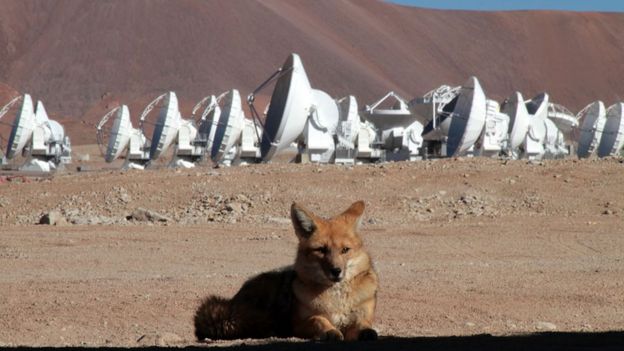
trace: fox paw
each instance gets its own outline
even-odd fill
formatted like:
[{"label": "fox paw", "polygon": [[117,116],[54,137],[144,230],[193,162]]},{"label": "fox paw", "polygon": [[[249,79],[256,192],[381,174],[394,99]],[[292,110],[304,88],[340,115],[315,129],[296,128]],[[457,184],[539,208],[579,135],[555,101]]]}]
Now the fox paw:
[{"label": "fox paw", "polygon": [[323,341],[340,341],[344,340],[344,337],[342,333],[338,330],[337,329],[333,329],[326,332],[321,336],[320,340]]},{"label": "fox paw", "polygon": [[365,341],[371,341],[376,340],[378,339],[378,335],[376,331],[375,330],[371,328],[367,328],[360,331],[358,335],[358,340]]}]

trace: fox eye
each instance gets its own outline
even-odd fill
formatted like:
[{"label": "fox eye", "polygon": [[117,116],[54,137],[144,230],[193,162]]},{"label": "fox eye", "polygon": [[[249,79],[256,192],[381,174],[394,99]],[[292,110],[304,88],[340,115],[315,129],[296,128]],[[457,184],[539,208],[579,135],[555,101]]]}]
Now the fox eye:
[{"label": "fox eye", "polygon": [[341,252],[343,254],[345,254],[350,251],[350,248],[348,247],[344,247]]},{"label": "fox eye", "polygon": [[323,246],[321,247],[315,248],[314,251],[321,253],[324,255],[328,253],[328,251],[329,251],[327,246]]}]

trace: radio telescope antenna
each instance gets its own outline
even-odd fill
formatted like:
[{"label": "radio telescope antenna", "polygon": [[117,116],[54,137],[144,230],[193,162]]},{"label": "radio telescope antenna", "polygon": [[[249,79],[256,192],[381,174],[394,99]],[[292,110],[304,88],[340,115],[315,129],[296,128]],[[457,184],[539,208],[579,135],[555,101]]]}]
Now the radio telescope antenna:
[{"label": "radio telescope antenna", "polygon": [[[34,116],[32,100],[29,94],[26,94],[15,97],[0,110],[0,119],[15,105],[20,102],[22,102],[21,106],[14,119],[13,124],[8,124],[11,126],[11,130],[5,154],[6,159],[12,159],[17,155],[21,153],[24,148],[32,138],[33,131],[36,126]],[[0,122],[0,123],[5,124],[4,122]]]},{"label": "radio telescope antenna", "polygon": [[[261,140],[261,156],[264,162],[270,161],[276,153],[284,149],[291,143],[300,137],[302,133],[309,114],[309,109],[312,104],[312,89],[300,58],[297,54],[291,54],[279,70],[275,72],[255,90],[249,95],[247,100],[251,111],[253,120],[263,126],[263,134]],[[277,80],[273,92],[266,117],[265,123],[262,125],[258,114],[255,108],[254,103],[256,94],[274,80]]]},{"label": "radio telescope antenna", "polygon": [[224,94],[222,98],[224,105],[216,127],[214,133],[214,140],[212,144],[211,155],[211,159],[215,162],[229,165],[235,157],[237,151],[234,145],[239,141],[244,125],[244,121],[245,117],[242,109],[241,98],[237,89],[232,89]]},{"label": "radio telescope antenna", "polygon": [[616,156],[620,153],[624,144],[624,103],[616,103],[608,108],[606,115],[606,121],[597,152],[599,157]]},{"label": "radio telescope antenna", "polygon": [[[149,160],[149,148],[147,144],[147,139],[141,129],[134,128],[130,119],[130,114],[127,105],[122,105],[114,108],[104,115],[96,127],[97,142],[104,157],[106,162],[112,162],[116,159],[127,149],[126,160],[122,168],[144,169]],[[113,123],[112,128],[106,128],[107,124],[112,116],[115,116]]]},{"label": "radio telescope antenna", "polygon": [[71,145],[69,137],[66,135],[63,126],[58,122],[49,118],[42,102],[38,101],[35,109],[34,116],[36,126],[33,131],[30,145],[28,159],[20,168],[20,170],[40,172],[49,172],[57,169],[65,164],[71,163]]},{"label": "radio telescope antenna", "polygon": [[578,113],[577,117],[580,122],[581,120],[580,134],[578,142],[577,154],[579,158],[586,158],[591,156],[596,150],[601,139],[603,130],[606,120],[606,110],[603,101],[597,101],[590,104]]},{"label": "radio telescope antenna", "polygon": [[[397,161],[417,158],[421,155],[422,139],[421,135],[423,127],[408,107],[408,103],[399,95],[391,91],[370,106],[366,106],[361,112],[362,119],[369,122],[377,132],[376,139],[383,150],[382,159],[386,161]],[[390,108],[382,107],[382,103],[394,102]],[[362,155],[357,158],[363,159]]]}]

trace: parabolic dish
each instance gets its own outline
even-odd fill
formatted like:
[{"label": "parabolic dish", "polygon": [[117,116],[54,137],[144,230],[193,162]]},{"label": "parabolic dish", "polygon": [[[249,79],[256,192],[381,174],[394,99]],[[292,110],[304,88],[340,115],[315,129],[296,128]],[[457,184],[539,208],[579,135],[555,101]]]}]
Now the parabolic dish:
[{"label": "parabolic dish", "polygon": [[33,105],[32,100],[29,94],[24,94],[22,100],[21,108],[16,115],[8,142],[7,151],[6,155],[7,159],[11,159],[21,152],[32,136],[34,128],[36,127],[34,116]]},{"label": "parabolic dish", "polygon": [[65,136],[65,132],[63,126],[58,122],[54,120],[50,120],[46,122],[46,123],[51,133],[49,138],[48,141],[60,144],[62,143]]},{"label": "parabolic dish", "polygon": [[360,128],[360,119],[357,101],[355,97],[351,95],[343,98],[338,101],[338,105],[340,110],[340,123],[338,126],[337,134],[339,138],[345,138],[348,143],[353,144],[357,139]]},{"label": "parabolic dish", "polygon": [[606,115],[606,121],[598,149],[598,156],[600,157],[613,156],[618,154],[624,144],[624,103],[617,103],[608,108]]},{"label": "parabolic dish", "polygon": [[335,100],[330,95],[323,91],[315,89],[312,90],[312,95],[313,103],[312,101],[313,109],[310,117],[310,121],[316,129],[333,135],[334,134],[338,124],[340,116],[339,108]]},{"label": "parabolic dish", "polygon": [[540,143],[543,142],[546,135],[546,126],[545,124],[547,116],[549,100],[549,95],[546,93],[541,93],[525,103],[527,110],[530,115],[529,120],[529,129],[528,134],[530,138]]},{"label": "parabolic dish", "polygon": [[201,120],[199,127],[199,133],[201,137],[207,142],[206,146],[206,150],[211,150],[214,143],[215,136],[221,115],[221,109],[218,103],[217,99],[214,95],[210,97],[210,102],[206,108],[202,115]]},{"label": "parabolic dish", "polygon": [[471,77],[460,90],[459,98],[452,113],[448,134],[447,145],[447,156],[451,157],[459,155],[467,151],[477,140],[481,134],[485,124],[486,110],[486,99],[485,94],[476,77]]},{"label": "parabolic dish", "polygon": [[282,66],[283,75],[277,80],[266,117],[265,125],[260,147],[262,158],[265,162],[271,160],[276,153],[285,148],[299,137],[303,131],[312,101],[312,90],[306,73],[299,56],[295,54],[291,54]]},{"label": "parabolic dish", "polygon": [[512,150],[517,148],[523,143],[529,128],[529,116],[522,94],[516,91],[503,105],[501,111],[509,116],[510,120],[509,127],[509,145]]},{"label": "parabolic dish", "polygon": [[178,100],[176,94],[173,92],[168,92],[164,98],[164,104],[159,113],[158,119],[154,127],[154,128],[150,151],[150,159],[155,160],[163,153],[165,152],[176,138],[181,122],[181,117],[178,106]]},{"label": "parabolic dish", "polygon": [[242,131],[244,120],[244,114],[242,108],[240,95],[238,89],[233,89],[224,96],[225,99],[218,125],[215,132],[213,145],[211,151],[211,157],[214,162],[219,162],[233,146],[240,137]]},{"label": "parabolic dish", "polygon": [[133,131],[133,127],[130,118],[128,107],[125,104],[117,108],[112,128],[110,133],[109,140],[105,157],[106,162],[111,162],[118,158],[128,145]]},{"label": "parabolic dish", "polygon": [[579,158],[587,158],[595,151],[602,136],[603,129],[606,119],[606,112],[605,107],[602,101],[597,101],[590,104],[580,112],[578,118],[581,123],[580,134],[577,149],[577,154]]},{"label": "parabolic dish", "polygon": [[560,131],[564,134],[568,134],[572,132],[579,124],[576,116],[564,107],[560,105],[552,103],[549,103],[548,114],[548,119],[552,120]]},{"label": "parabolic dish", "polygon": [[[384,130],[388,130],[394,128],[406,128],[412,124],[416,119],[415,117],[409,109],[407,103],[392,91],[385,96],[370,107],[363,111],[361,113],[363,119],[373,124],[377,129]],[[396,102],[391,109],[376,109],[379,105],[391,97],[395,99]]]},{"label": "parabolic dish", "polygon": [[49,119],[48,115],[42,102],[39,100],[37,103],[35,113],[35,120],[37,124],[38,125],[47,122]]}]

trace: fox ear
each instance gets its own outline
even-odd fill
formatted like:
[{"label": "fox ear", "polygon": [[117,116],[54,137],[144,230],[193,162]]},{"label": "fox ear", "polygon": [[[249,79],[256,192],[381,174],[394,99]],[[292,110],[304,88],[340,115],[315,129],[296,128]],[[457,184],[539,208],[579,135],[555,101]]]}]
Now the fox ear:
[{"label": "fox ear", "polygon": [[314,220],[314,215],[310,212],[296,203],[291,204],[291,219],[297,236],[304,239],[308,239],[315,231],[317,227]]},{"label": "fox ear", "polygon": [[342,214],[353,227],[355,231],[359,228],[365,208],[365,203],[361,200],[356,202],[355,202],[344,212]]}]

